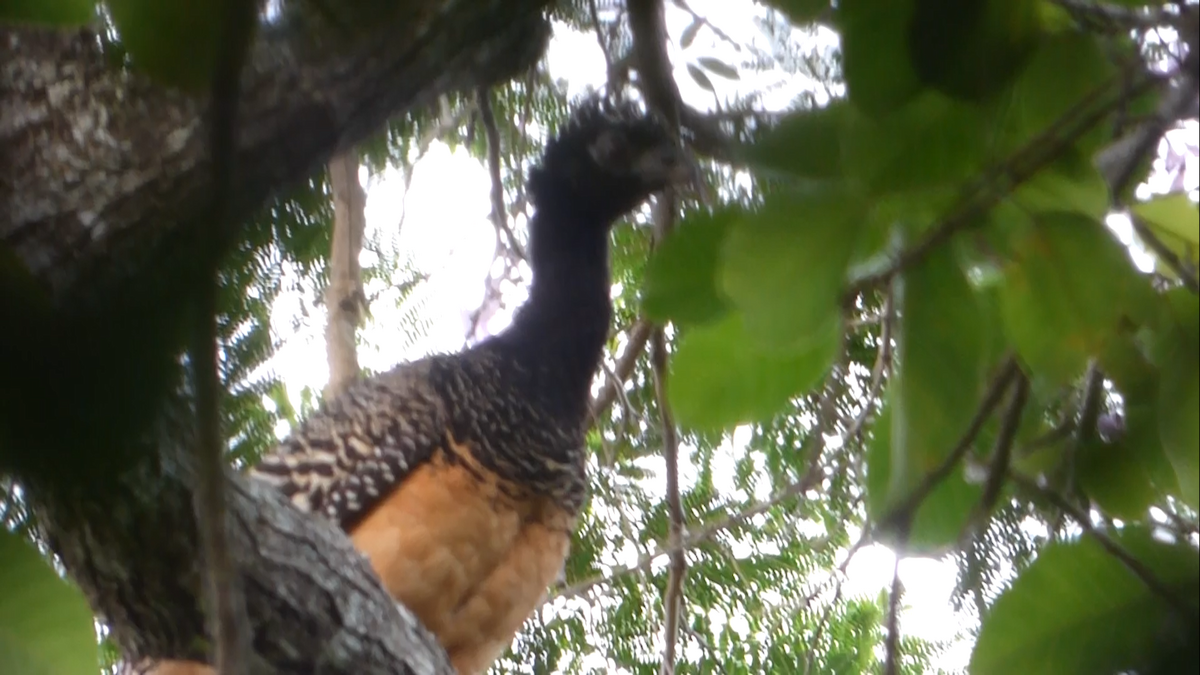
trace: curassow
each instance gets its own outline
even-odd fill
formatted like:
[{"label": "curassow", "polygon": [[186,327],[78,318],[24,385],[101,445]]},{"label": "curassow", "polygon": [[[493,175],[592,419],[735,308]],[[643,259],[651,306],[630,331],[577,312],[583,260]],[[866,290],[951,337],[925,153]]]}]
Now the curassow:
[{"label": "curassow", "polygon": [[590,386],[601,360],[612,316],[608,244],[611,227],[658,190],[693,179],[695,167],[661,122],[629,105],[610,107],[593,98],[579,107],[530,172],[527,188],[535,211],[528,226],[532,279],[528,299],[505,330],[462,352],[424,358],[356,383],[301,424],[288,439],[250,471],[251,475],[276,486],[301,510],[319,513],[342,526],[365,555],[391,595],[412,610],[440,642],[461,675],[481,674],[501,655],[561,570],[587,489],[585,442]]}]

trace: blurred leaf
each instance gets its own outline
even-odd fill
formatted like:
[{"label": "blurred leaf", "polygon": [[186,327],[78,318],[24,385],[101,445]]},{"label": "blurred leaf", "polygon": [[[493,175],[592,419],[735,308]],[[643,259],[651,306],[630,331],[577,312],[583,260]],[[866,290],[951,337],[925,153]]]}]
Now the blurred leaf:
[{"label": "blurred leaf", "polygon": [[1196,204],[1184,193],[1170,193],[1131,206],[1132,213],[1160,231],[1171,233],[1194,245],[1200,245],[1200,213]]},{"label": "blurred leaf", "polygon": [[[1172,610],[1120,561],[1105,551],[1094,539],[1086,538],[1072,542],[1049,544],[998,599],[983,623],[969,666],[973,675],[1108,673],[1136,670],[1152,665],[1164,652],[1177,651],[1182,641],[1195,638],[1195,626],[1181,626]],[[1195,608],[1199,600],[1200,558],[1190,544],[1163,544],[1145,530],[1128,528],[1108,534],[1183,602]]]},{"label": "blurred leaf", "polygon": [[1086,159],[1078,150],[1070,149],[1062,154],[1057,160],[1040,171],[1014,191],[1010,198],[1024,210],[1030,213],[1055,211],[1076,212],[1102,221],[1110,209],[1110,199],[1107,185],[1103,177],[1091,162]]},{"label": "blurred leaf", "polygon": [[60,27],[85,25],[95,17],[95,2],[91,0],[5,0],[0,6],[0,21],[19,23],[26,22]]},{"label": "blurred leaf", "polygon": [[680,39],[680,44],[681,48],[686,49],[691,46],[697,36],[699,31],[704,25],[703,21],[698,18],[693,20],[682,33]]},{"label": "blurred leaf", "polygon": [[92,613],[80,590],[57,576],[51,566],[22,538],[0,528],[0,588],[5,589],[0,595],[0,664],[4,664],[5,671],[25,675],[94,675],[98,670],[99,654],[94,631]]},{"label": "blurred leaf", "polygon": [[1040,28],[1039,0],[916,0],[910,31],[910,45],[914,67],[921,80],[953,97],[970,100],[984,100],[1007,86],[1027,61],[1036,46]]},{"label": "blurred leaf", "polygon": [[806,392],[818,384],[832,363],[840,341],[840,326],[832,322],[803,348],[774,350],[763,348],[748,333],[742,316],[737,312],[728,314],[717,323],[690,329],[683,334],[678,349],[672,358],[669,397],[680,424],[694,430],[721,430],[742,422],[764,420],[784,409],[791,398]]},{"label": "blurred leaf", "polygon": [[[1195,203],[1185,193],[1173,193],[1135,204],[1131,207],[1132,215],[1146,224],[1163,245],[1177,256],[1194,271],[1200,267],[1200,214]],[[1170,278],[1176,278],[1176,273],[1155,254],[1156,266],[1155,271]]]},{"label": "blurred leaf", "polygon": [[[950,248],[942,246],[904,272],[895,282],[896,308],[901,318],[897,326],[896,356],[898,365],[889,388],[891,412],[889,480],[885,502],[889,510],[901,503],[941,465],[959,443],[977,409],[983,388],[985,338],[980,307]],[[915,551],[937,550],[957,540],[978,494],[978,487],[966,488],[959,475],[952,475],[928,498],[941,503],[926,510],[924,522],[914,522],[908,542]]]},{"label": "blurred leaf", "polygon": [[1130,521],[1146,518],[1147,509],[1161,498],[1162,494],[1155,482],[1154,463],[1167,463],[1160,445],[1131,443],[1123,439],[1112,442],[1092,441],[1077,451],[1077,460],[1080,486],[1104,513],[1112,517]]},{"label": "blurred leaf", "polygon": [[837,5],[836,21],[840,28],[844,75],[851,104],[870,115],[878,115],[901,107],[922,88],[910,58],[907,29],[914,13],[914,0],[843,0]]},{"label": "blurred leaf", "polygon": [[[1042,134],[1067,112],[1079,104],[1086,96],[1114,76],[1115,70],[1095,37],[1087,33],[1073,31],[1045,37],[1010,89],[987,106],[995,117],[994,130],[1002,148],[1010,150],[1020,148]],[[1085,135],[1076,146],[1087,157],[1112,136],[1112,130],[1099,123],[1093,131]]]},{"label": "blurred leaf", "polygon": [[799,347],[814,339],[823,339],[827,328],[837,320],[841,311],[841,294],[847,265],[865,218],[861,198],[827,191],[820,195],[801,196],[783,193],[771,194],[761,210],[747,215],[733,224],[724,244],[720,281],[722,289],[744,314],[745,328],[751,339],[761,345],[775,347]]},{"label": "blurred leaf", "polygon": [[107,0],[107,5],[123,45],[138,67],[159,81],[193,91],[203,91],[208,85],[212,76],[217,50],[231,47],[217,44],[220,27],[219,4],[192,0],[164,3],[157,0]]},{"label": "blurred leaf", "polygon": [[738,70],[733,66],[713,57],[697,57],[697,63],[710,72],[731,80],[739,80]]},{"label": "blurred leaf", "polygon": [[715,93],[715,88],[708,76],[699,67],[689,62],[686,66],[687,71],[693,80],[702,88],[710,92]]},{"label": "blurred leaf", "polygon": [[[870,118],[863,115],[850,115],[843,158],[846,174],[861,181],[874,194],[885,194],[956,183],[976,175],[989,156],[990,132],[983,116],[974,108],[933,91],[926,90],[887,114]],[[944,206],[935,203],[929,210],[939,214]]]},{"label": "blurred leaf", "polygon": [[1159,416],[1159,432],[1164,449],[1176,472],[1183,501],[1195,510],[1200,502],[1200,338],[1200,299],[1182,288],[1176,288],[1169,297],[1176,325],[1163,336],[1165,344],[1162,350],[1165,358],[1162,369],[1158,402]]},{"label": "blurred leaf", "polygon": [[788,114],[774,127],[765,132],[754,144],[744,148],[741,153],[752,168],[783,173],[802,179],[823,180],[840,179],[842,174],[841,140],[850,106],[839,99],[822,108],[800,110]]},{"label": "blurred leaf", "polygon": [[1013,244],[1014,258],[1006,266],[1001,298],[1006,331],[1022,359],[1035,371],[1067,384],[1080,374],[1090,357],[1101,353],[1119,326],[1119,321],[1131,311],[1131,299],[1137,297],[1137,285],[1146,283],[1133,268],[1126,250],[1102,224],[1075,213],[1046,213],[1037,215],[1035,228],[1020,235]]},{"label": "blurred leaf", "polygon": [[726,208],[713,213],[697,212],[688,215],[671,234],[654,251],[646,267],[642,293],[642,306],[647,316],[659,322],[675,321],[686,324],[698,324],[717,319],[729,309],[729,304],[717,288],[716,278],[719,255],[730,225],[741,213],[740,209]]}]

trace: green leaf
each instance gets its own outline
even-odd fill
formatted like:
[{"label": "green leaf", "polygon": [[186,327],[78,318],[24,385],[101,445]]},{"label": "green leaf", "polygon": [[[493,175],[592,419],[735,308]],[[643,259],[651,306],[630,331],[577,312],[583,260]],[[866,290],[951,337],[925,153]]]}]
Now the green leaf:
[{"label": "green leaf", "polygon": [[1102,442],[1098,440],[1088,443],[1077,451],[1078,475],[1079,484],[1100,509],[1109,516],[1131,521],[1146,518],[1147,509],[1161,497],[1162,493],[1155,481],[1155,462],[1167,463],[1160,446],[1132,443],[1122,439],[1112,442]]},{"label": "green leaf", "polygon": [[859,109],[871,115],[882,114],[902,106],[922,88],[910,59],[907,28],[914,11],[914,0],[842,0],[838,5],[836,20],[841,29],[843,69],[850,102]]},{"label": "green leaf", "polygon": [[670,235],[655,250],[646,267],[642,299],[643,309],[647,316],[659,322],[675,321],[686,324],[697,324],[714,320],[729,310],[729,303],[717,289],[716,275],[720,251],[731,223],[741,214],[740,209],[728,208],[711,213],[698,212],[688,215]]},{"label": "green leaf", "polygon": [[[890,436],[890,476],[885,503],[890,510],[905,500],[955,449],[976,412],[983,387],[985,340],[982,324],[984,318],[976,298],[950,248],[943,245],[898,277],[894,290],[898,315],[896,354],[898,366],[889,390],[892,413]],[[970,505],[978,496],[978,488],[967,488],[959,475],[949,476],[930,499],[946,501],[934,509],[927,509],[925,522],[914,522],[908,543],[917,550],[939,549],[957,540],[970,514]]]},{"label": "green leaf", "polygon": [[[954,185],[977,174],[988,158],[991,144],[985,118],[974,107],[954,100],[931,90],[926,90],[887,114],[870,117],[860,114],[848,116],[843,158],[846,176],[859,180],[874,195],[897,193],[947,184]],[[936,214],[943,210],[944,204],[935,202],[929,210]]]},{"label": "green leaf", "polygon": [[[970,663],[971,675],[1042,675],[1105,673],[1138,670],[1154,665],[1164,653],[1179,652],[1182,640],[1194,640],[1195,626],[1180,626],[1176,614],[1119,560],[1105,551],[1094,539],[1086,538],[1074,542],[1050,544],[998,599],[982,625]],[[1199,598],[1200,558],[1187,543],[1169,544],[1156,541],[1148,531],[1128,528],[1108,534],[1184,603],[1195,607]]]},{"label": "green leaf", "polygon": [[1200,502],[1200,340],[1196,339],[1200,331],[1200,299],[1179,287],[1172,292],[1170,299],[1177,326],[1164,337],[1167,343],[1163,351],[1165,358],[1161,374],[1158,405],[1159,415],[1159,432],[1165,452],[1176,472],[1182,499],[1195,510]]},{"label": "green leaf", "polygon": [[5,671],[27,675],[93,675],[98,672],[99,658],[91,612],[80,590],[56,575],[53,569],[30,544],[18,536],[0,528],[0,588],[5,589],[0,595],[0,663],[4,664]]},{"label": "green leaf", "polygon": [[717,323],[690,329],[682,335],[678,349],[672,359],[668,396],[680,424],[694,430],[721,430],[744,422],[765,420],[785,409],[790,399],[813,388],[828,370],[836,354],[840,339],[840,326],[832,324],[804,348],[788,350],[771,350],[760,348],[748,333],[743,317],[737,313],[729,313]]},{"label": "green leaf", "polygon": [[[1131,209],[1133,216],[1149,227],[1151,231],[1165,247],[1179,257],[1180,261],[1190,265],[1193,270],[1200,266],[1200,214],[1195,203],[1185,193],[1173,193],[1135,204]],[[1173,279],[1177,276],[1173,269],[1162,262],[1156,254],[1156,272]]]},{"label": "green leaf", "polygon": [[980,500],[982,492],[981,486],[968,483],[961,471],[954,471],[928,494],[918,508],[906,533],[893,528],[899,524],[889,518],[892,508],[888,503],[888,487],[892,479],[893,446],[891,442],[894,425],[890,402],[886,402],[878,412],[873,428],[873,435],[867,449],[867,496],[868,512],[873,522],[880,523],[876,535],[878,541],[905,554],[934,555],[946,552],[948,532],[960,533],[965,526],[973,505]]},{"label": "green leaf", "polygon": [[803,196],[781,193],[769,195],[763,208],[733,224],[724,245],[720,275],[721,288],[744,314],[746,330],[753,340],[762,345],[777,347],[801,346],[811,339],[823,339],[825,332],[841,315],[840,296],[847,266],[865,218],[861,197],[828,192],[824,194]]},{"label": "green leaf", "polygon": [[953,97],[974,101],[983,100],[997,93],[1012,81],[1035,49],[1040,33],[1039,0],[916,0],[910,32],[910,46],[915,69],[922,81]]},{"label": "green leaf", "polygon": [[[1002,148],[1017,149],[1041,135],[1088,94],[1106,82],[1115,74],[1115,70],[1096,37],[1084,32],[1074,31],[1045,37],[1009,91],[987,106],[996,119],[995,129]],[[1085,135],[1077,146],[1086,157],[1112,136],[1111,128],[1099,123],[1093,131]]]},{"label": "green leaf", "polygon": [[1069,149],[1052,164],[1044,168],[1022,185],[1009,197],[1027,213],[1035,213],[1055,211],[1076,212],[1101,221],[1109,211],[1110,199],[1107,183],[1094,165],[1075,149]]},{"label": "green leaf", "polygon": [[1101,223],[1075,213],[1044,213],[1036,217],[1036,227],[1019,235],[1012,247],[1014,257],[1006,266],[1001,296],[1002,312],[1007,334],[1023,360],[1034,370],[1065,384],[1070,382],[1082,372],[1089,358],[1101,353],[1118,328],[1122,318],[1134,311],[1132,300],[1138,297],[1138,285],[1147,283],[1134,269],[1125,249]]},{"label": "green leaf", "polygon": [[1200,213],[1196,204],[1184,193],[1179,192],[1163,195],[1131,206],[1132,213],[1160,231],[1172,233],[1194,245],[1200,245]]},{"label": "green leaf", "polygon": [[740,158],[755,169],[780,172],[798,178],[816,180],[833,180],[842,177],[841,158],[841,138],[849,107],[843,100],[831,102],[827,107],[791,112],[753,144],[740,149]]},{"label": "green leaf", "polygon": [[17,23],[24,22],[61,27],[85,25],[95,17],[95,2],[91,0],[6,0],[0,7],[0,20]]},{"label": "green leaf", "polygon": [[194,0],[182,2],[161,2],[157,0],[107,0],[107,5],[124,47],[136,65],[152,77],[163,83],[194,91],[202,91],[210,82],[218,49],[228,49],[232,46],[217,44],[220,29],[219,4]]}]

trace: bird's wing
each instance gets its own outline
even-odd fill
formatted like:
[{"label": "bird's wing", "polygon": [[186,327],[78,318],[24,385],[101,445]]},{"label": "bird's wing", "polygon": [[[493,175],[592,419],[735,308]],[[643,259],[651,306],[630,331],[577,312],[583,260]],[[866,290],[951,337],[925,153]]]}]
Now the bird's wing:
[{"label": "bird's wing", "polygon": [[320,514],[347,528],[352,525],[444,444],[447,432],[445,407],[429,379],[430,360],[406,364],[367,380],[357,382],[302,423],[287,439],[249,471],[251,476],[277,488],[301,510]]}]

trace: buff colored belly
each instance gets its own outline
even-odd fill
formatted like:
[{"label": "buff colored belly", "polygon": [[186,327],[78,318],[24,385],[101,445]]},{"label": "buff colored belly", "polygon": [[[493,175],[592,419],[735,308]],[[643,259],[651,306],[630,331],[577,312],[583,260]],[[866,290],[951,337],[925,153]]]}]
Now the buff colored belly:
[{"label": "buff colored belly", "polygon": [[472,467],[483,479],[461,466],[447,463],[440,452],[431,462],[417,469],[350,532],[354,545],[366,554],[388,592],[412,610],[445,647],[455,668],[463,675],[481,674],[506,648],[555,578],[567,556],[573,517],[542,499],[522,500],[503,494],[495,480],[476,464]]}]

